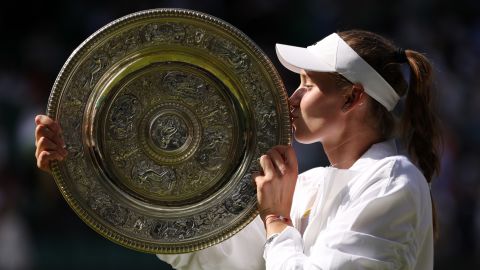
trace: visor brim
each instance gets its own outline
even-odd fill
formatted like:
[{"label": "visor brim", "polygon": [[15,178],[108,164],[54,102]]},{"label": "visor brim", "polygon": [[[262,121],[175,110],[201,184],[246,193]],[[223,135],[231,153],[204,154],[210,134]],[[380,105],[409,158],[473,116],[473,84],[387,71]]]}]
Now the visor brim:
[{"label": "visor brim", "polygon": [[276,44],[276,53],[280,63],[288,69],[296,73],[300,73],[302,70],[318,72],[334,72],[335,70],[332,66],[326,63],[321,59],[311,52],[306,48],[299,47],[281,44]]}]

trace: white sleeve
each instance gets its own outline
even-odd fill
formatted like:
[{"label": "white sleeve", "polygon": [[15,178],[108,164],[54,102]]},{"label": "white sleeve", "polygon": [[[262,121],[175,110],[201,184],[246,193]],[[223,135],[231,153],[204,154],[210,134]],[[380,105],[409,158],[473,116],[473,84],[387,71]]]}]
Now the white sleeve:
[{"label": "white sleeve", "polygon": [[[412,189],[408,181],[426,181],[422,178],[411,179],[411,175],[397,175],[397,176],[379,180],[374,185],[370,186],[357,197],[351,198],[344,204],[340,204],[336,213],[330,216],[327,226],[315,235],[314,243],[306,253],[302,237],[298,231],[292,227],[287,228],[266,247],[264,253],[267,269],[321,269],[325,270],[338,269],[415,269],[419,252],[419,243],[431,234],[431,221],[430,202],[428,191]],[[316,223],[311,226],[321,226]]]},{"label": "white sleeve", "polygon": [[259,269],[265,269],[265,262],[262,256],[265,239],[265,231],[263,223],[258,215],[254,220],[238,233],[232,237],[214,246],[195,252],[183,254],[176,254],[172,255],[158,254],[157,257],[170,264],[173,268],[181,270],[186,269],[222,269],[237,270],[250,269],[254,270]]}]

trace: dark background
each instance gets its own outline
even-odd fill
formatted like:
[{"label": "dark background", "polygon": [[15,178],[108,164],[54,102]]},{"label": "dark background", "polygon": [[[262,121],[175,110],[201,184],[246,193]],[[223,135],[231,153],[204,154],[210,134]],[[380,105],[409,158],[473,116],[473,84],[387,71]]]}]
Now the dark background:
[{"label": "dark background", "polygon": [[[34,115],[45,112],[49,92],[61,67],[73,50],[92,33],[112,20],[140,10],[167,7],[181,7],[205,12],[231,23],[252,38],[269,56],[281,74],[290,93],[297,85],[297,75],[288,72],[279,64],[274,55],[275,42],[304,46],[310,45],[334,31],[358,28],[374,31],[393,39],[399,46],[424,52],[434,63],[438,90],[437,98],[440,118],[445,131],[445,144],[442,162],[442,172],[433,185],[432,192],[437,205],[440,224],[440,239],[436,242],[435,269],[474,269],[479,267],[479,254],[480,210],[478,203],[480,172],[480,119],[478,115],[480,104],[480,0],[409,0],[405,1],[359,0],[295,0],[245,0],[241,1],[213,0],[149,1],[145,0],[125,1],[64,1],[53,2],[3,1],[0,12],[0,241],[0,269],[170,269],[153,255],[135,252],[112,243],[90,229],[69,208],[57,189],[51,176],[36,169],[34,154]],[[301,146],[294,144],[300,157],[301,170],[326,163],[320,145]]]}]

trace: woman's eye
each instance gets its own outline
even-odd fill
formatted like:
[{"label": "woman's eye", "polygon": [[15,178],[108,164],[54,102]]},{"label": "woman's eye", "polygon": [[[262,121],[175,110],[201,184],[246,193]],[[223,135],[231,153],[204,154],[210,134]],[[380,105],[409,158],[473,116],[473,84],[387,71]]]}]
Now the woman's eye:
[{"label": "woman's eye", "polygon": [[305,88],[310,89],[314,86],[310,84],[305,84],[305,86],[304,84]]}]

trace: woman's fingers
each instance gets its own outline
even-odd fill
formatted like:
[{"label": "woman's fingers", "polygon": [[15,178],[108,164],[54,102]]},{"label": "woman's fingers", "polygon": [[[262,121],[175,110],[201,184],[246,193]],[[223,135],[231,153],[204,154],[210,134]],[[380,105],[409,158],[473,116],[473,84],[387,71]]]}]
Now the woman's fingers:
[{"label": "woman's fingers", "polygon": [[52,138],[54,137],[54,133],[44,125],[43,124],[39,124],[36,126],[35,133],[35,144],[37,147],[39,139],[42,137]]},{"label": "woman's fingers", "polygon": [[36,145],[38,145],[38,140],[42,137],[46,137],[52,141],[63,147],[65,144],[63,139],[61,135],[61,130],[59,124],[47,116],[42,115],[38,115],[35,119],[35,122],[37,126],[35,131],[35,135]]},{"label": "woman's fingers", "polygon": [[57,152],[44,151],[40,152],[37,158],[37,167],[44,171],[49,172],[50,172],[50,162],[54,160],[63,160],[63,157]]},{"label": "woman's fingers", "polygon": [[59,154],[61,154],[60,151],[62,148],[55,143],[53,141],[46,137],[42,137],[36,142],[38,142],[35,154],[36,157],[39,158],[41,152],[45,151],[54,152],[59,152]]},{"label": "woman's fingers", "polygon": [[298,170],[298,162],[296,156],[296,154],[292,146],[286,145],[278,145],[271,149],[276,151],[280,154],[287,169],[290,170],[295,169],[293,170]]},{"label": "woman's fingers", "polygon": [[267,153],[268,157],[269,156],[272,161],[273,165],[277,168],[281,175],[283,175],[285,174],[287,169],[284,158],[277,148],[271,148]]},{"label": "woman's fingers", "polygon": [[264,174],[265,177],[269,179],[273,177],[274,175],[275,169],[273,165],[269,156],[267,155],[262,155],[260,158],[260,164],[263,170]]},{"label": "woman's fingers", "polygon": [[284,156],[288,167],[297,171],[298,171],[298,163],[297,159],[296,154],[293,147],[291,146],[285,146],[285,151],[286,149]]},{"label": "woman's fingers", "polygon": [[39,140],[43,137],[48,138],[49,140],[53,141],[57,144],[62,145],[63,139],[62,141],[59,135],[60,134],[56,134],[50,129],[46,126],[42,124],[38,125],[37,126],[35,132],[35,142],[37,147],[39,143]]},{"label": "woman's fingers", "polygon": [[282,176],[290,172],[298,173],[298,163],[295,152],[292,146],[282,145],[278,145],[269,150],[266,154],[260,158],[260,164],[263,170],[265,175],[270,174],[269,177],[276,173]]},{"label": "woman's fingers", "polygon": [[51,118],[45,115],[38,115],[35,117],[35,121],[36,125],[41,125],[41,124],[46,126],[50,129],[55,133],[60,133],[61,130],[59,124]]}]

